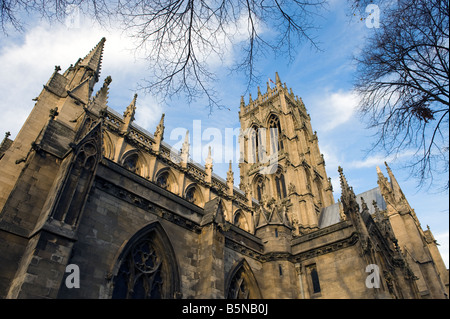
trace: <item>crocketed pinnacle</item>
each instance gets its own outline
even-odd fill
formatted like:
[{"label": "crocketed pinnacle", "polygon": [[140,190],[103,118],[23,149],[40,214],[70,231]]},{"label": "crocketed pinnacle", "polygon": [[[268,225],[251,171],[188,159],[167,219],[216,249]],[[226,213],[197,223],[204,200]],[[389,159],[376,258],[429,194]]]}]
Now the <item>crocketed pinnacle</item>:
[{"label": "crocketed pinnacle", "polygon": [[104,46],[106,39],[104,36],[97,45],[77,64],[80,66],[85,66],[91,69],[95,72],[97,77],[99,77],[100,73],[102,57]]}]

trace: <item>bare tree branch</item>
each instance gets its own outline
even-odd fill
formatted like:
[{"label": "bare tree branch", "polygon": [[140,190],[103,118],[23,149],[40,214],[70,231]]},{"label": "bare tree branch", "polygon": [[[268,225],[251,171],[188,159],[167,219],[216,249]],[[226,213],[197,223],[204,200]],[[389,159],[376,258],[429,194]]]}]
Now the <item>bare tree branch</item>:
[{"label": "bare tree branch", "polygon": [[[448,1],[436,0],[404,0],[394,4],[384,1],[382,20],[379,29],[374,29],[374,33],[369,39],[360,56],[355,57],[358,67],[355,88],[361,99],[359,110],[362,117],[368,119],[369,126],[378,130],[378,139],[371,150],[381,147],[387,154],[399,154],[406,150],[416,149],[415,154],[409,166],[412,174],[418,177],[419,185],[423,186],[427,181],[431,187],[433,180],[433,174],[447,173],[449,165],[448,152],[449,74],[449,24]],[[361,11],[368,2],[355,0],[353,7]],[[449,185],[447,180],[446,190]]]}]

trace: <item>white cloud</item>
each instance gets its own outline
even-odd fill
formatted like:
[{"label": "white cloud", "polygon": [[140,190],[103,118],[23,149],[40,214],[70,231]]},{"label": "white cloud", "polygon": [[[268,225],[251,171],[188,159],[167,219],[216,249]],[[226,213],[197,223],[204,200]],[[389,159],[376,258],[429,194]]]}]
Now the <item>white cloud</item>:
[{"label": "white cloud", "polygon": [[[11,132],[14,138],[34,105],[32,99],[39,95],[43,85],[47,82],[54,69],[55,64],[61,66],[62,72],[88,53],[104,36],[107,40],[104,48],[101,77],[111,76],[113,81],[110,86],[109,106],[120,112],[129,104],[136,89],[136,83],[145,76],[145,68],[143,62],[129,50],[132,46],[130,39],[124,37],[119,30],[110,29],[106,30],[88,21],[84,21],[79,28],[68,28],[63,24],[51,25],[42,23],[29,29],[18,44],[7,38],[2,43],[0,50],[0,64],[2,68],[0,79],[0,94],[3,98],[0,102],[0,110],[3,118],[8,120],[2,123],[2,130]],[[153,125],[161,112],[161,107],[150,97],[141,96],[137,114],[142,126]],[[96,89],[100,89],[99,83]],[[122,104],[117,105],[117,101]]]},{"label": "white cloud", "polygon": [[152,97],[148,95],[141,98],[139,96],[136,103],[135,123],[149,131],[152,132],[155,130],[163,112],[162,106]]},{"label": "white cloud", "polygon": [[320,119],[319,128],[322,132],[330,131],[343,124],[347,123],[352,117],[356,110],[358,100],[355,94],[351,91],[344,91],[340,90],[336,92],[325,92],[319,96],[315,97],[312,101],[311,106],[307,107],[313,113],[314,118]]},{"label": "white cloud", "polygon": [[449,233],[448,231],[443,233],[434,234],[434,236],[436,240],[439,245],[438,248],[441,255],[447,268],[449,267]]},{"label": "white cloud", "polygon": [[404,158],[410,159],[413,154],[415,154],[416,153],[412,150],[408,150],[398,154],[390,155],[388,156],[380,154],[374,155],[366,158],[362,160],[358,160],[352,161],[348,164],[345,165],[347,165],[354,168],[365,168],[376,167],[377,165],[381,165],[385,162],[389,163],[388,164],[400,161],[403,157]]}]

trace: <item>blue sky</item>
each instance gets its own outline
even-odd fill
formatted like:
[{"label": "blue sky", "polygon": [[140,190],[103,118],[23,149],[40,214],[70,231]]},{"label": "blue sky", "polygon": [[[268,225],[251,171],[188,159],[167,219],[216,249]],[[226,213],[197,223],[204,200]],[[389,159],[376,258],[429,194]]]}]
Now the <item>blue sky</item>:
[{"label": "blue sky", "polygon": [[[320,150],[324,154],[328,176],[332,178],[336,201],[340,195],[337,167],[342,166],[348,181],[358,194],[377,186],[376,165],[380,166],[385,176],[384,160],[389,163],[409,202],[416,212],[424,229],[429,225],[435,236],[447,267],[449,263],[449,221],[448,192],[442,193],[435,189],[417,189],[417,181],[411,178],[404,166],[411,153],[406,152],[397,158],[387,158],[380,152],[366,154],[373,140],[373,131],[367,130],[355,111],[357,99],[352,92],[352,82],[355,66],[351,59],[364,44],[364,37],[372,32],[362,20],[348,18],[347,0],[332,0],[317,21],[321,28],[314,33],[320,49],[316,50],[307,44],[299,48],[293,61],[289,63],[286,58],[269,56],[259,57],[257,67],[262,79],[260,86],[264,94],[267,78],[275,79],[275,72],[279,73],[281,79],[297,95],[302,98],[311,117],[313,130],[317,131]],[[45,22],[30,19],[25,31],[21,33],[10,32],[9,36],[0,35],[0,97],[0,110],[3,119],[0,129],[0,135],[9,130],[14,138],[34,105],[32,99],[37,97],[57,64],[64,70],[86,54],[103,36],[107,39],[104,52],[101,76],[98,89],[106,76],[111,75],[113,81],[110,86],[109,106],[121,114],[132,99],[140,80],[147,77],[148,71],[145,62],[132,51],[132,41],[120,31],[112,28],[104,29],[82,16],[80,26],[74,27],[59,23],[49,24]],[[214,84],[224,105],[231,110],[214,110],[211,115],[201,99],[188,105],[181,99],[175,99],[168,105],[160,103],[156,98],[139,92],[135,123],[153,133],[162,113],[165,112],[165,142],[178,146],[186,128],[192,133],[194,123],[201,123],[202,133],[219,130],[224,138],[226,129],[234,129],[239,127],[238,113],[241,95],[245,93],[245,82],[241,74],[231,74],[217,61],[212,61],[211,65],[218,74],[218,82]],[[214,173],[225,179],[229,158],[214,158]],[[197,158],[205,158],[209,140],[206,135],[199,148],[191,149]],[[226,62],[231,63],[240,57],[233,47],[227,47],[225,54]],[[239,183],[238,165],[235,160],[233,164],[235,184]],[[258,94],[255,86],[250,91],[254,97]],[[248,103],[248,94],[244,97]]]}]

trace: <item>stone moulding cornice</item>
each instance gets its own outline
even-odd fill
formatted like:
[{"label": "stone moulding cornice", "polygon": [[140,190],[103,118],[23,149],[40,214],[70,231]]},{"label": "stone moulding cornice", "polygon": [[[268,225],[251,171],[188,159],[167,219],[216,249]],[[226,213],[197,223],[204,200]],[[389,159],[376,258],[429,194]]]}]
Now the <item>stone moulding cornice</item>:
[{"label": "stone moulding cornice", "polygon": [[[155,214],[160,217],[169,221],[173,222],[178,225],[189,230],[199,233],[201,229],[198,223],[191,219],[187,218],[158,205],[151,201],[122,187],[119,186],[98,175],[97,174],[95,182],[95,187],[113,196],[151,213]],[[143,179],[143,183],[148,183],[151,189],[164,194],[173,199],[178,203],[186,206],[187,210],[184,210],[189,214],[198,214],[203,215],[202,209],[195,205],[187,202],[178,196],[155,185],[151,182],[139,176],[134,177],[135,174],[127,171],[118,165],[108,160],[103,159],[102,164],[111,167],[117,165],[117,170],[124,170],[125,174],[132,176],[132,179]]]},{"label": "stone moulding cornice", "polygon": [[296,263],[312,258],[327,254],[328,253],[333,252],[355,245],[359,241],[359,237],[356,232],[352,232],[350,236],[340,240],[307,250],[307,251],[296,254],[290,257],[289,260]]},{"label": "stone moulding cornice", "polygon": [[[271,252],[265,254],[249,247],[249,246],[228,236],[225,236],[225,246],[230,249],[247,256],[260,262],[283,261],[289,261],[295,263],[301,262],[308,259],[316,257],[355,245],[359,239],[357,232],[352,232],[349,236],[317,247],[312,248],[302,252],[294,254],[286,252]],[[293,240],[292,245],[315,238],[346,228],[350,225],[348,222],[343,222],[338,225],[334,225],[300,237]]]},{"label": "stone moulding cornice", "polygon": [[342,222],[332,225],[304,235],[297,237],[294,239],[292,244],[294,245],[298,244],[315,239],[316,238],[326,235],[345,228],[351,227],[352,225],[350,221],[342,221]]},{"label": "stone moulding cornice", "polygon": [[261,262],[282,261],[289,261],[295,263],[301,262],[305,260],[323,255],[343,249],[354,245],[358,242],[359,238],[357,234],[354,231],[351,235],[343,239],[317,247],[308,250],[297,254],[293,254],[286,252],[272,252],[265,254],[257,251],[251,248],[246,245],[227,237],[225,239],[225,246],[228,248]]}]

